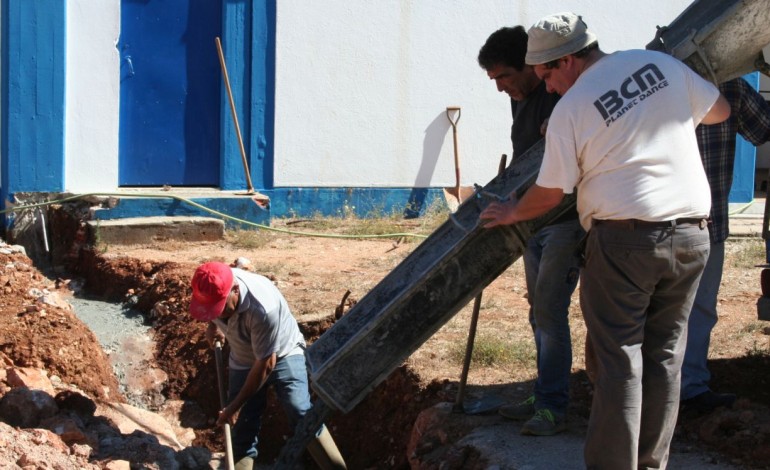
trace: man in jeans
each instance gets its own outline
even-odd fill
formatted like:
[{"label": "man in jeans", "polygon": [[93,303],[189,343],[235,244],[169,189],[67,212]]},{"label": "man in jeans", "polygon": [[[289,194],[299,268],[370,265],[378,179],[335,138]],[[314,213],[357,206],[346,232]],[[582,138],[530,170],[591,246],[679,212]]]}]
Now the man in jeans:
[{"label": "man in jeans", "polygon": [[[566,417],[569,395],[569,380],[572,362],[571,336],[568,319],[570,302],[579,278],[579,258],[576,247],[585,234],[579,223],[577,211],[573,208],[530,238],[523,256],[529,305],[529,318],[534,334],[538,375],[532,396],[523,402],[504,405],[498,411],[505,418],[527,420],[522,427],[521,434],[546,436],[566,430]],[[543,137],[548,119],[559,98],[559,94],[547,92],[544,82],[535,75],[532,67],[524,63],[527,45],[527,34],[522,26],[501,28],[489,36],[479,53],[478,62],[496,84],[498,90],[510,96],[512,115],[511,138],[513,146],[512,162]]]},{"label": "man in jeans", "polygon": [[585,464],[588,469],[611,469],[666,468],[678,409],[681,365],[685,351],[687,319],[710,248],[706,220],[711,204],[709,187],[694,137],[696,125],[723,122],[730,114],[730,106],[715,87],[675,58],[658,52],[634,50],[605,54],[581,17],[571,13],[560,13],[543,18],[530,29],[526,61],[551,90],[563,95],[549,120],[545,153],[537,181],[519,201],[492,202],[479,214],[487,227],[517,223],[547,213],[577,188],[577,207],[581,223],[588,232],[581,282],[581,307],[596,355],[598,368],[584,451]]},{"label": "man in jeans", "polygon": [[711,377],[707,364],[710,335],[717,322],[717,299],[723,270],[725,242],[729,234],[728,197],[732,185],[737,133],[756,146],[770,141],[770,104],[741,77],[720,84],[719,89],[733,108],[730,118],[720,124],[699,126],[696,130],[701,156],[710,185],[712,202],[709,228],[711,245],[709,258],[699,285],[688,323],[687,345],[682,369],[681,406],[683,411],[709,412],[720,406],[730,407],[737,398],[735,394],[714,392],[708,385]]},{"label": "man in jeans", "polygon": [[[267,388],[273,386],[291,425],[295,426],[311,407],[304,353],[305,341],[284,297],[269,279],[219,262],[209,262],[197,267],[192,280],[192,298],[190,304],[190,314],[195,319],[208,322],[206,337],[210,344],[222,337],[227,340],[230,347],[228,405],[219,412],[217,425],[231,424],[236,413],[238,417],[232,431],[232,444],[236,470],[251,470],[257,455],[257,445],[262,416],[267,404]],[[323,469],[345,468],[345,464],[327,428],[323,425],[307,448],[310,454]]]}]

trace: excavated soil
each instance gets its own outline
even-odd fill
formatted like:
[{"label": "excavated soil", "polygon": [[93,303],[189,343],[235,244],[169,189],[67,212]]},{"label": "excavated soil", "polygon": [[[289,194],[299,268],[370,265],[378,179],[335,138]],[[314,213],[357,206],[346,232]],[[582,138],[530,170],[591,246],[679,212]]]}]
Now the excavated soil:
[{"label": "excavated soil", "polygon": [[[240,257],[250,262],[247,268],[270,277],[286,296],[309,343],[334,324],[335,311],[345,312],[417,246],[417,242],[299,237],[286,234],[262,233],[257,241],[231,238],[226,241],[205,243],[157,242],[140,246],[88,246],[76,230],[54,244],[67,249],[58,258],[68,274],[45,275],[21,254],[0,252],[0,290],[0,351],[16,366],[43,369],[95,398],[122,401],[109,361],[93,335],[66,307],[46,304],[42,309],[34,288],[67,296],[72,279],[82,283],[87,294],[112,301],[128,302],[145,313],[156,340],[155,362],[169,376],[163,392],[166,398],[193,401],[206,413],[205,425],[196,426],[194,444],[216,452],[223,450],[222,432],[212,425],[219,405],[214,357],[203,336],[205,325],[190,320],[186,313],[190,294],[189,279],[197,264],[211,260],[231,262]],[[705,416],[680,416],[676,444],[717,451],[732,463],[749,468],[765,468],[770,460],[770,324],[756,319],[756,301],[761,294],[756,263],[761,262],[761,240],[729,242],[720,306],[720,321],[713,336],[711,369],[714,389],[737,393],[741,398],[733,410],[721,410]],[[437,403],[454,400],[468,330],[470,307],[464,308],[349,414],[335,414],[328,424],[350,468],[409,468],[407,448],[417,414]],[[485,290],[477,338],[477,352],[503,347],[510,352],[502,360],[475,355],[468,380],[470,394],[494,391],[509,400],[528,396],[535,373],[522,266],[519,261]],[[585,330],[575,301],[571,313],[574,349],[571,414],[584,419],[590,411],[591,390],[584,371],[583,342]],[[274,460],[290,432],[279,409],[270,408],[264,421],[259,460],[264,463]],[[445,440],[460,438],[461,431],[448,431]],[[301,223],[290,227],[302,230]]]},{"label": "excavated soil", "polygon": [[[152,322],[157,345],[156,358],[158,366],[169,374],[169,381],[164,391],[167,398],[192,400],[200,404],[212,420],[218,410],[216,371],[211,350],[203,337],[204,325],[190,320],[185,311],[189,300],[189,278],[197,263],[155,262],[143,259],[106,256],[84,251],[79,268],[85,280],[85,289],[92,294],[100,293],[110,300],[129,297],[136,299],[135,308],[147,312]],[[411,424],[423,408],[439,401],[440,386],[422,383],[407,367],[401,367],[368,397],[365,403],[347,415],[335,417],[329,424],[352,468],[365,468],[389,462],[396,466],[404,466],[406,459],[403,451],[411,429]],[[268,462],[275,458],[290,431],[281,410],[270,406],[264,421],[260,460]],[[219,428],[197,429],[195,445],[206,446],[213,451],[220,451],[224,448]],[[333,324],[333,311],[316,321],[300,322],[303,333],[310,343]],[[367,448],[367,452],[355,452]]]}]

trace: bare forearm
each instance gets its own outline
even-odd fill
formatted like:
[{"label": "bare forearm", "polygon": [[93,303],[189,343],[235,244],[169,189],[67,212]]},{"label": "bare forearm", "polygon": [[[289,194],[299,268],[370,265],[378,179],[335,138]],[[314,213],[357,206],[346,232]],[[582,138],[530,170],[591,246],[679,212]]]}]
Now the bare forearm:
[{"label": "bare forearm", "polygon": [[500,225],[508,225],[535,218],[548,212],[559,204],[563,198],[564,194],[562,190],[557,188],[545,188],[534,184],[524,195],[519,201],[514,200],[503,203],[496,202],[492,203],[480,214],[480,218],[486,221],[485,227],[492,227]]},{"label": "bare forearm", "polygon": [[701,122],[701,124],[710,125],[719,123],[724,121],[731,115],[731,108],[729,102],[721,93],[718,99],[706,115]]},{"label": "bare forearm", "polygon": [[534,184],[524,195],[519,201],[516,207],[519,221],[529,220],[545,214],[558,205],[563,198],[564,194],[560,189],[544,188]]},{"label": "bare forearm", "polygon": [[266,383],[267,379],[275,366],[276,360],[275,354],[264,360],[257,360],[252,367],[243,385],[237,394],[224,410],[225,415],[224,418],[228,420],[233,415],[237,412],[250,397],[259,391],[262,386]]}]

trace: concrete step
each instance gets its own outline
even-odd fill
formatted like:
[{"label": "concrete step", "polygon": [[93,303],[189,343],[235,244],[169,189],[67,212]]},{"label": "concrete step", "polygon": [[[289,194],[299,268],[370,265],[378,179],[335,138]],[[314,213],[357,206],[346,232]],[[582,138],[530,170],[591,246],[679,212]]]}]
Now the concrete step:
[{"label": "concrete step", "polygon": [[95,220],[113,220],[130,218],[153,217],[207,217],[225,220],[226,228],[248,228],[255,224],[269,225],[271,216],[269,198],[260,192],[251,194],[240,191],[224,191],[212,188],[172,188],[160,190],[156,188],[122,188],[117,192],[102,196],[106,201],[92,211],[91,218]]},{"label": "concrete step", "polygon": [[223,221],[215,218],[195,216],[154,216],[152,217],[138,217],[108,220],[93,220],[87,222],[89,239],[92,244],[126,245],[147,243],[172,240],[189,241],[214,241],[223,239],[225,225]]}]

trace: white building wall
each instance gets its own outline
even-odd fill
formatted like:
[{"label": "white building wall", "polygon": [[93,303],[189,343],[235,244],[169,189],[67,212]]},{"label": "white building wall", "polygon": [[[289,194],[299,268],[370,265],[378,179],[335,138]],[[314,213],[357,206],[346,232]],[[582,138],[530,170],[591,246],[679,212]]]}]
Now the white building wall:
[{"label": "white building wall", "polygon": [[119,55],[116,46],[120,30],[120,0],[67,0],[67,7],[65,166],[65,189],[75,192],[112,191],[118,187],[118,152],[120,79],[119,74]]},{"label": "white building wall", "polygon": [[[275,186],[363,186],[397,187],[454,185],[454,163],[451,128],[445,114],[446,106],[461,106],[462,114],[457,126],[462,184],[485,183],[495,174],[501,153],[510,154],[510,114],[506,96],[499,93],[475,60],[479,49],[489,34],[502,26],[520,24],[528,26],[546,14],[570,9],[583,15],[605,51],[644,47],[654,36],[656,26],[668,24],[689,4],[688,0],[663,0],[644,4],[624,3],[613,0],[369,0],[365,2],[345,0],[322,1],[277,0],[275,156]],[[120,0],[69,0],[67,7],[67,63],[66,190],[80,192],[116,190],[118,184],[119,54],[116,48],[120,27]]]},{"label": "white building wall", "polygon": [[277,56],[275,150],[276,186],[453,186],[455,177],[451,127],[444,113],[447,106],[461,106],[463,115],[457,125],[462,185],[485,184],[496,172],[500,154],[510,154],[510,109],[505,95],[499,93],[476,62],[477,52],[489,34],[500,27],[521,24],[527,27],[547,14],[571,9],[582,15],[605,51],[643,47],[655,36],[656,26],[669,24],[690,2],[681,0],[622,6],[615,0],[574,1],[564,0],[513,1],[509,0],[427,0],[415,1],[373,0],[365,2],[337,0],[323,2],[279,1],[277,12]]}]

